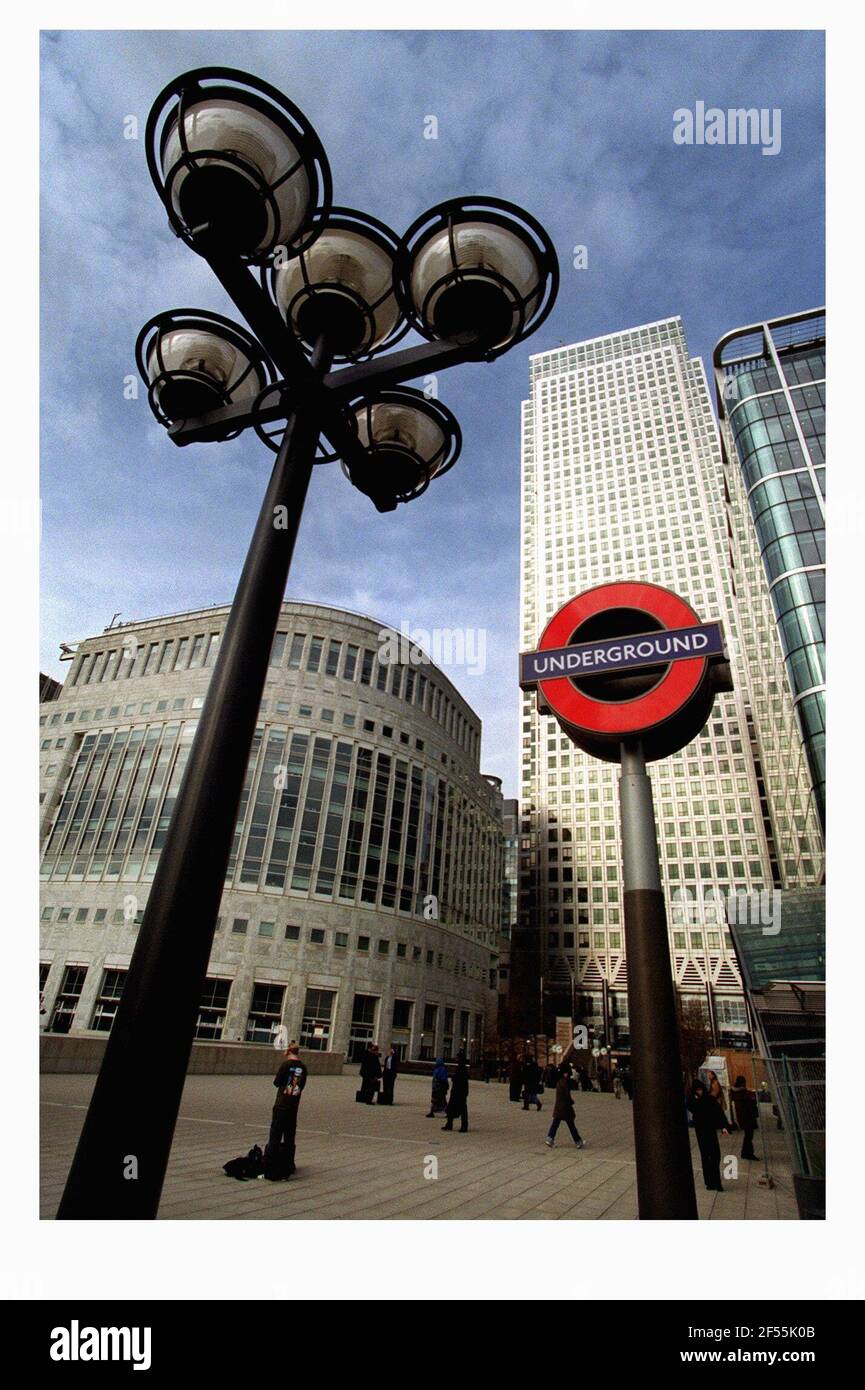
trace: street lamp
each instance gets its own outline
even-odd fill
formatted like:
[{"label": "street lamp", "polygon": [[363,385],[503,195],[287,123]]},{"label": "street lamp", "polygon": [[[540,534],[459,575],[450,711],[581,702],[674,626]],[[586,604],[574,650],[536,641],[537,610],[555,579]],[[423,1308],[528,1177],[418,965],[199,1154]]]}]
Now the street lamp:
[{"label": "street lamp", "polygon": [[302,113],[274,87],[252,76],[230,68],[210,67],[183,74],[165,88],[151,109],[146,132],[147,159],[152,178],[165,205],[173,229],[197,251],[206,233],[247,261],[262,264],[280,244],[297,251],[314,239],[327,217],[331,201],[331,178],[325,154],[317,135]]},{"label": "street lamp", "polygon": [[[206,311],[179,310],[151,319],[138,339],[137,359],[151,408],[176,445],[227,440],[251,428],[276,454],[148,897],[123,991],[58,1214],[59,1218],[155,1218],[184,1084],[242,789],[299,525],[314,463],[339,459],[347,476],[382,512],[416,499],[456,462],[462,441],[458,424],[443,404],[403,384],[467,361],[490,360],[537,328],[552,308],[559,280],[555,252],[543,228],[517,207],[492,199],[454,200],[424,215],[402,240],[373,217],[333,205],[326,153],[308,121],[280,92],[246,73],[208,67],[177,77],[158,97],[147,125],[147,164],[173,231],[203,257],[250,329]],[[411,325],[426,342],[389,352]]]},{"label": "street lamp", "polygon": [[140,375],[147,385],[149,403],[158,420],[166,426],[177,420],[201,415],[219,406],[254,401],[274,377],[272,366],[253,337],[221,315],[199,310],[176,310],[153,317],[142,329],[136,345],[136,359]]},{"label": "street lamp", "polygon": [[383,391],[352,406],[352,423],[363,451],[354,462],[343,464],[343,470],[357,488],[371,497],[379,511],[392,510],[398,502],[408,502],[420,496],[434,478],[439,477],[455,463],[461,448],[461,432],[455,417],[439,402],[412,388],[401,387]]},{"label": "street lamp", "polygon": [[416,220],[406,233],[400,265],[400,299],[412,325],[423,337],[468,343],[480,335],[489,358],[500,354],[538,328],[551,310],[558,288],[558,264],[552,243],[540,224],[516,206],[499,199],[454,199],[435,207]]}]

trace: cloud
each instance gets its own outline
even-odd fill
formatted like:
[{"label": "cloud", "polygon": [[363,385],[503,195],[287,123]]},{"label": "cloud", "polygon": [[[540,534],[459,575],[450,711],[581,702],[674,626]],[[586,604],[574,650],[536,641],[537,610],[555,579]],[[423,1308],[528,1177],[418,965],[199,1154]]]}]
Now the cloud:
[{"label": "cloud", "polygon": [[[529,353],[680,312],[692,350],[709,360],[714,342],[730,327],[822,301],[822,36],[815,33],[396,33],[61,32],[44,36],[42,62],[42,319],[43,665],[56,674],[58,643],[100,630],[120,608],[128,619],[231,599],[272,459],[253,435],[222,446],[175,449],[151,419],[144,400],[123,399],[138,328],[159,309],[188,304],[234,313],[203,261],[172,236],[147,173],[142,140],[124,140],[124,118],[137,116],[141,134],[154,95],[178,72],[204,64],[225,64],[256,72],[286,92],[314,122],[329,152],[338,202],[367,209],[400,230],[438,199],[471,192],[504,196],[534,212],[552,234],[563,266],[557,309],[536,337],[493,365],[467,366],[441,375],[440,394],[461,419],[463,458],[418,502],[381,517],[334,466],[316,468],[289,586],[289,594],[367,611],[385,621],[423,627],[474,626],[489,633],[485,675],[450,674],[485,721],[483,764],[517,792],[519,698],[513,677],[518,630],[520,400],[527,394]],[[778,106],[783,112],[783,152],[766,160],[754,149],[682,148],[672,144],[672,112],[699,99],[722,106]],[[589,270],[572,269],[574,245],[588,246]],[[424,118],[438,118],[439,139],[423,139]]]}]

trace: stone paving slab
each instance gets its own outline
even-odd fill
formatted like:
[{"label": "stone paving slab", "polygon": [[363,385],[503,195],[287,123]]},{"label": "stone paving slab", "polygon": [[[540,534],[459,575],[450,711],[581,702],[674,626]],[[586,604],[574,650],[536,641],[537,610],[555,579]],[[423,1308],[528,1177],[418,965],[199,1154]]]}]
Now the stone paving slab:
[{"label": "stone paving slab", "polygon": [[[631,1107],[627,1100],[596,1094],[576,1094],[577,1124],[588,1145],[577,1151],[565,1129],[559,1131],[554,1150],[543,1145],[553,1106],[546,1096],[541,1114],[509,1102],[506,1084],[472,1082],[469,1095],[470,1132],[441,1133],[442,1119],[426,1119],[430,1082],[407,1074],[398,1079],[394,1107],[362,1107],[353,1102],[358,1083],[354,1068],[340,1077],[311,1076],[301,1103],[296,1175],[289,1183],[237,1182],[222,1174],[222,1163],[266,1141],[273,1091],[268,1077],[195,1075],[187,1079],[159,1215],[164,1220],[326,1219],[331,1220],[636,1220],[636,1200]],[[797,1212],[783,1135],[772,1127],[757,1137],[758,1152],[767,1155],[775,1187],[760,1185],[764,1164],[739,1162],[737,1178],[727,1178],[724,1193],[705,1193],[692,1135],[699,1218],[714,1220],[796,1220]],[[94,1081],[93,1075],[51,1074],[41,1077],[41,1215],[49,1220],[55,1215]],[[738,1154],[742,1136],[722,1137],[722,1154]],[[424,1176],[437,1166],[436,1178]]]}]

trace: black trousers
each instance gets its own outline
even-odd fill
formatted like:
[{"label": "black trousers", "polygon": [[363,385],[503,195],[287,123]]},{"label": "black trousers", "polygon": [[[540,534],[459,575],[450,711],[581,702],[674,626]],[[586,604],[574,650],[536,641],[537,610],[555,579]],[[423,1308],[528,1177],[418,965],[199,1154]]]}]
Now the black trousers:
[{"label": "black trousers", "polygon": [[[298,1104],[289,1104],[280,1108],[274,1108],[268,1140],[268,1150],[278,1161],[283,1161],[287,1171],[295,1171],[295,1147],[298,1109]],[[285,1150],[277,1155],[276,1151],[283,1145]]]},{"label": "black trousers", "polygon": [[446,1128],[452,1128],[455,1119],[459,1119],[461,1131],[468,1131],[468,1117],[467,1100],[461,1100],[454,1105],[448,1103],[446,1114]]},{"label": "black trousers", "polygon": [[743,1143],[741,1153],[741,1157],[747,1159],[753,1159],[755,1156],[753,1144],[753,1137],[757,1126],[751,1125],[743,1127],[744,1133]]},{"label": "black trousers", "polygon": [[709,1190],[722,1190],[720,1170],[721,1154],[717,1131],[697,1131],[697,1137],[705,1186]]}]

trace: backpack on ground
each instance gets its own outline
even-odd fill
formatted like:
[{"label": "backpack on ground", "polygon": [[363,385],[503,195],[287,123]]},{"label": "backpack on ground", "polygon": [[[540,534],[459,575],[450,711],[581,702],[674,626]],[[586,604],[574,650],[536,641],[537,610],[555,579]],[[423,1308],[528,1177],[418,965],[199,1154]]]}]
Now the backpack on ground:
[{"label": "backpack on ground", "polygon": [[256,1144],[245,1156],[237,1157],[225,1163],[223,1169],[226,1175],[242,1181],[257,1177],[263,1171],[264,1163],[264,1156],[261,1148]]}]

